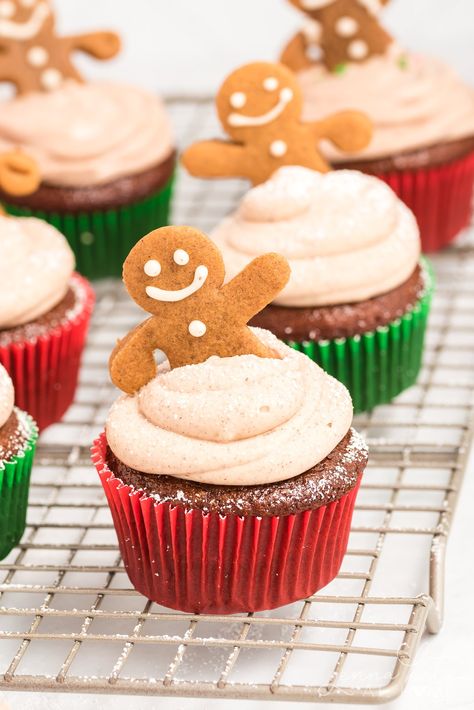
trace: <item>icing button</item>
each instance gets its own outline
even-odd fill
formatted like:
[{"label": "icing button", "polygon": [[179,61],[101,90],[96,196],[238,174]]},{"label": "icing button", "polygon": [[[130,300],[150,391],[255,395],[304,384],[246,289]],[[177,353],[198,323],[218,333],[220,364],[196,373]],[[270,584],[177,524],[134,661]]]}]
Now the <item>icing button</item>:
[{"label": "icing button", "polygon": [[353,40],[349,45],[348,50],[348,54],[351,59],[363,59],[367,56],[369,52],[369,48],[366,42],[362,40]]},{"label": "icing button", "polygon": [[57,88],[62,84],[63,78],[62,74],[58,70],[54,68],[49,68],[44,71],[41,76],[41,82],[43,86],[46,90],[53,90]]},{"label": "icing button", "polygon": [[194,320],[188,325],[188,330],[191,336],[198,338],[204,336],[207,330],[206,326],[203,322],[198,320]]},{"label": "icing button", "polygon": [[274,157],[281,157],[285,155],[288,149],[286,142],[282,140],[275,140],[270,146],[270,154]]},{"label": "icing button", "polygon": [[45,48],[40,46],[35,46],[30,48],[27,55],[27,59],[30,65],[36,67],[41,67],[45,66],[49,58],[49,54]]},{"label": "icing button", "polygon": [[359,28],[359,24],[353,17],[347,16],[343,16],[337,20],[335,27],[336,33],[342,37],[349,37],[354,36],[357,32]]}]

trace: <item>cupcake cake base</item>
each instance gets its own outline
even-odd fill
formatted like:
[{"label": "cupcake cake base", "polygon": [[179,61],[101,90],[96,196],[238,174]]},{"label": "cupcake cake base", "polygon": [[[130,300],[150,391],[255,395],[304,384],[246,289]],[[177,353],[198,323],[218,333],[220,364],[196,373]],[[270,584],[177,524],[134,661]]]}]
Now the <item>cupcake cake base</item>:
[{"label": "cupcake cake base", "polygon": [[423,261],[410,278],[399,287],[385,294],[359,303],[313,308],[293,308],[270,305],[252,320],[252,325],[269,330],[293,348],[303,352],[346,386],[351,395],[356,413],[372,410],[376,405],[388,403],[416,382],[421,367],[425,333],[434,285],[432,272],[427,262]]},{"label": "cupcake cake base", "polygon": [[135,588],[158,604],[190,613],[228,614],[275,608],[309,596],[328,584],[338,573],[346,550],[355,500],[368,455],[366,445],[354,430],[350,431],[328,457],[310,470],[289,481],[259,486],[226,487],[206,485],[169,477],[146,474],[130,469],[118,460],[109,448],[104,434],[93,444],[92,455],[110,506],[126,570]]}]

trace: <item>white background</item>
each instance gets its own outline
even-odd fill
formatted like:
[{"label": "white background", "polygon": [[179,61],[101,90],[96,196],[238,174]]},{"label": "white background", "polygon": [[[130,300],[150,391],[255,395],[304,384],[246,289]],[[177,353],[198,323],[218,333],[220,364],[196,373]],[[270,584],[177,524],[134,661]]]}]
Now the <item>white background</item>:
[{"label": "white background", "polygon": [[[55,0],[60,12],[60,28],[65,31],[101,28],[116,28],[124,38],[125,50],[119,60],[103,64],[83,62],[88,74],[137,83],[168,94],[211,94],[227,73],[240,63],[257,59],[273,60],[286,40],[299,25],[300,17],[282,0],[134,0]],[[474,496],[474,477],[468,475],[448,552],[447,607],[446,624],[440,636],[423,640],[408,688],[400,700],[388,706],[393,710],[472,710],[474,706],[474,689],[472,681],[472,640],[474,628],[471,606],[474,578],[472,547],[472,520],[471,509]],[[392,0],[392,6],[385,12],[387,25],[405,46],[445,57],[468,81],[474,84],[474,0]],[[113,710],[255,710],[267,704],[220,701],[137,698],[42,696],[15,694],[0,694],[5,706],[15,710],[47,710]],[[273,707],[285,710],[298,710],[309,706],[282,703]]]},{"label": "white background", "polygon": [[[230,70],[247,61],[274,60],[285,43],[301,23],[301,15],[284,0],[132,0],[55,0],[60,13],[60,28],[69,31],[81,29],[116,28],[123,36],[125,48],[121,58],[109,63],[94,63],[94,67],[88,66],[88,73],[141,83],[151,89],[172,93],[212,93]],[[410,48],[443,56],[468,80],[474,83],[474,0],[393,0],[385,12],[386,24],[401,43]]]}]

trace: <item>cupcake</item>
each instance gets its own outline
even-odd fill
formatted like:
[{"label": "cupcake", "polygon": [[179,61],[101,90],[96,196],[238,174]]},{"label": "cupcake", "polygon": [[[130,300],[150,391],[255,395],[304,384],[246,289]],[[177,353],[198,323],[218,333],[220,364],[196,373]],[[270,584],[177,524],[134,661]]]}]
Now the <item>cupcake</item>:
[{"label": "cupcake", "polygon": [[20,540],[25,528],[30,476],[38,433],[36,425],[32,418],[24,412],[14,407],[14,391],[13,384],[5,369],[0,364],[0,559],[5,558],[12,549]]},{"label": "cupcake", "polygon": [[424,252],[436,251],[450,242],[469,224],[472,214],[472,198],[474,182],[474,90],[459,79],[451,69],[438,60],[400,48],[379,23],[379,11],[387,0],[329,0],[315,4],[297,0],[289,0],[297,7],[305,11],[308,17],[305,29],[292,40],[283,53],[281,61],[297,72],[304,98],[304,119],[312,122],[329,112],[348,106],[365,111],[374,123],[374,139],[355,159],[329,145],[325,154],[335,167],[357,169],[376,176],[387,182],[414,213],[419,223]]},{"label": "cupcake", "polygon": [[269,330],[293,347],[305,353],[349,388],[356,412],[370,410],[376,405],[389,402],[397,395],[415,382],[421,366],[424,338],[432,291],[432,278],[426,261],[420,259],[419,231],[414,216],[386,184],[375,178],[355,171],[336,171],[325,175],[300,167],[281,168],[268,182],[249,190],[236,212],[225,219],[211,235],[223,254],[229,276],[236,274],[255,256],[272,249],[287,257],[291,267],[291,280],[274,301],[252,320],[251,324]]},{"label": "cupcake", "polygon": [[37,0],[26,4],[19,1],[8,3],[10,16],[0,22],[0,38],[9,51],[0,56],[0,77],[16,83],[17,95],[2,103],[0,114],[0,151],[20,146],[37,162],[43,180],[34,195],[13,198],[0,193],[0,197],[13,215],[36,216],[48,221],[65,234],[75,254],[78,271],[91,278],[120,275],[122,263],[136,239],[155,227],[167,223],[174,171],[174,150],[171,129],[162,101],[157,97],[133,86],[103,82],[84,83],[68,56],[72,50],[81,50],[101,59],[116,55],[120,45],[118,37],[111,33],[96,33],[72,37],[58,37],[54,31],[55,19],[49,3]]},{"label": "cupcake", "polygon": [[[227,614],[268,609],[287,604],[315,593],[337,576],[346,548],[355,500],[367,459],[367,446],[351,427],[352,405],[347,389],[305,356],[285,345],[269,332],[248,328],[245,321],[281,288],[288,278],[288,264],[274,253],[258,257],[224,287],[224,266],[218,250],[203,234],[189,228],[171,228],[156,231],[139,242],[124,265],[124,281],[133,299],[154,315],[120,342],[109,360],[112,380],[125,392],[112,407],[104,433],[95,442],[91,454],[109,502],[126,570],[136,589],[159,604],[191,613]],[[157,342],[169,360],[158,368],[151,363]]]},{"label": "cupcake", "polygon": [[0,216],[0,361],[13,379],[17,406],[29,412],[37,422],[40,430],[61,419],[72,402],[77,382],[79,365],[94,301],[93,291],[85,279],[74,272],[74,256],[64,237],[52,226],[36,218],[19,218]]}]

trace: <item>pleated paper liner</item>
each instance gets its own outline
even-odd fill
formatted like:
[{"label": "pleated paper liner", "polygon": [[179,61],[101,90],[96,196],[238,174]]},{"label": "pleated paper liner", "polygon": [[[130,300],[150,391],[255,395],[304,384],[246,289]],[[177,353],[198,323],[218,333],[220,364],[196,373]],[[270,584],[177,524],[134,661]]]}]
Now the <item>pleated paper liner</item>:
[{"label": "pleated paper liner", "polygon": [[289,346],[306,354],[326,371],[344,384],[350,392],[356,413],[370,411],[377,405],[389,403],[404,390],[415,384],[421,369],[426,329],[434,286],[434,279],[432,271],[427,261],[423,260],[426,277],[426,288],[424,296],[407,312],[401,317],[388,325],[366,333],[348,338],[321,341],[301,342],[287,341]]},{"label": "pleated paper liner", "polygon": [[121,277],[123,264],[130,251],[137,241],[154,229],[168,224],[173,185],[173,177],[162,190],[143,200],[117,209],[76,214],[36,211],[12,205],[4,205],[9,213],[18,216],[33,216],[49,222],[65,235],[76,257],[76,267],[78,272],[90,279],[97,279],[105,277]]},{"label": "pleated paper liner", "polygon": [[427,253],[438,251],[454,240],[456,236],[470,224],[473,213],[474,167],[474,151],[469,154],[452,162],[437,166],[418,169],[377,173],[376,176],[388,184],[405,204],[414,212],[420,228],[423,252]]},{"label": "pleated paper liner", "polygon": [[163,606],[191,613],[226,614],[272,609],[308,597],[326,585],[338,574],[347,546],[353,510],[361,478],[353,489],[337,501],[317,509],[293,515],[268,517],[223,515],[175,506],[165,502],[160,502],[116,478],[106,464],[106,437],[103,433],[92,446],[92,460],[99,474],[111,510],[125,568],[134,587],[146,597]]},{"label": "pleated paper liner", "polygon": [[16,405],[31,414],[41,431],[51,424],[60,420],[72,403],[77,385],[80,362],[95,298],[94,293],[89,283],[76,273],[72,279],[81,301],[79,310],[44,335],[24,342],[13,342],[0,347],[0,361],[9,373],[14,385]]},{"label": "pleated paper liner", "polygon": [[25,529],[30,477],[38,434],[36,425],[32,418],[22,412],[16,411],[20,418],[25,416],[30,435],[22,451],[7,462],[0,461],[0,559],[4,559],[20,540]]}]

